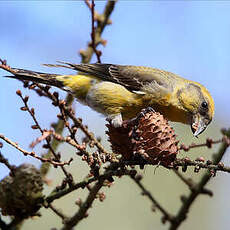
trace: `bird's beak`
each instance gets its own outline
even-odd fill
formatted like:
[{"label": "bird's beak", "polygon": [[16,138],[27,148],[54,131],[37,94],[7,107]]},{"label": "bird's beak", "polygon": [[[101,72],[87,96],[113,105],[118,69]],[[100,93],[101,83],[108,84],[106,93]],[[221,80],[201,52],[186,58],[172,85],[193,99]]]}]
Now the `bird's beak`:
[{"label": "bird's beak", "polygon": [[191,128],[194,136],[196,137],[200,134],[205,130],[207,126],[206,122],[207,120],[198,113],[194,115],[193,114]]}]

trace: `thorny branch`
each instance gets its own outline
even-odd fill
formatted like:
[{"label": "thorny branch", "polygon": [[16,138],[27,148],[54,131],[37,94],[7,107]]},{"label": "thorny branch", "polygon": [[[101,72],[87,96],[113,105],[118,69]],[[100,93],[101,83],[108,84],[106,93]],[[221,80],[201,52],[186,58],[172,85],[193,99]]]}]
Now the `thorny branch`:
[{"label": "thorny branch", "polygon": [[[177,229],[187,217],[189,211],[192,204],[200,194],[205,194],[212,195],[212,192],[205,187],[211,177],[215,175],[217,171],[230,173],[230,167],[220,162],[230,143],[230,130],[224,131],[222,139],[217,140],[207,139],[205,143],[186,146],[182,144],[180,150],[188,151],[193,148],[207,147],[210,148],[215,144],[222,144],[217,154],[215,154],[212,161],[205,161],[202,156],[192,161],[189,157],[175,160],[169,169],[173,169],[176,174],[190,189],[190,194],[184,199],[181,207],[177,214],[174,216],[159,203],[152,193],[150,193],[141,180],[142,178],[133,167],[136,165],[142,166],[150,164],[149,162],[142,162],[133,160],[127,161],[107,151],[104,147],[82,122],[81,118],[76,118],[74,111],[71,107],[73,99],[72,95],[68,95],[65,101],[59,99],[58,92],[51,93],[49,87],[38,84],[30,84],[25,81],[24,86],[35,91],[39,95],[50,99],[53,105],[59,108],[58,121],[54,128],[49,130],[42,129],[35,115],[34,108],[30,109],[27,102],[29,97],[23,97],[21,91],[17,91],[18,96],[22,99],[24,105],[20,110],[29,112],[35,124],[30,128],[39,130],[42,135],[31,144],[31,148],[44,140],[49,151],[46,157],[41,157],[32,151],[30,152],[23,149],[15,142],[0,134],[0,138],[24,154],[35,158],[44,163],[41,169],[44,177],[48,171],[49,165],[60,166],[66,176],[59,187],[58,186],[48,195],[43,198],[41,205],[51,210],[63,220],[63,229],[71,229],[87,216],[89,208],[92,207],[93,202],[98,198],[102,201],[105,195],[100,190],[105,186],[110,186],[113,181],[113,177],[129,176],[142,191],[142,194],[146,196],[152,203],[154,209],[158,209],[162,214],[162,223],[169,222],[171,230]],[[108,1],[102,14],[98,14],[94,9],[95,5],[94,1],[90,2],[85,0],[86,5],[89,7],[91,14],[91,24],[92,28],[91,35],[91,39],[86,50],[80,50],[83,64],[89,62],[93,54],[96,54],[98,62],[100,62],[101,51],[96,49],[99,44],[105,45],[106,41],[101,38],[102,33],[106,25],[112,24],[109,18],[114,8],[116,1]],[[58,145],[63,142],[73,146],[77,151],[77,156],[81,156],[83,160],[89,165],[90,171],[81,182],[73,182],[72,175],[67,172],[64,166],[70,164],[72,158],[67,162],[60,162],[61,155],[56,153]],[[54,201],[63,197],[79,189],[85,189],[90,191],[85,201],[75,202],[79,207],[77,212],[71,217],[67,217],[64,213],[53,205]],[[198,184],[184,177],[183,173],[179,172],[180,167],[184,173],[188,167],[194,167],[194,172],[198,173],[202,169],[206,169],[207,171]],[[5,229],[12,229],[24,220],[16,217],[7,225],[0,217],[0,228]],[[83,132],[89,141],[81,143],[76,139],[76,134],[79,129]],[[13,176],[14,168],[0,152],[0,163],[2,163],[11,170]],[[6,61],[0,59],[0,68],[13,71],[6,63]],[[64,137],[62,134],[65,127],[70,135]],[[92,153],[86,147],[96,147],[96,151]]]},{"label": "thorny branch", "polygon": [[83,218],[87,217],[87,213],[88,209],[92,206],[92,204],[97,196],[100,189],[102,188],[105,181],[105,180],[109,178],[113,175],[115,176],[128,175],[132,176],[132,177],[136,175],[136,170],[122,170],[116,171],[119,173],[113,174],[114,172],[109,169],[107,169],[105,173],[105,174],[100,176],[95,184],[90,190],[89,194],[84,203],[81,203],[78,211],[72,218],[68,220],[62,229],[63,230],[67,230],[72,229],[72,227],[77,225]]},{"label": "thorny branch", "polygon": [[101,181],[99,180],[93,187],[90,192],[84,203],[80,206],[79,211],[71,218],[65,223],[63,228],[61,229],[64,230],[70,230],[75,226],[85,217],[86,217],[86,213],[89,208],[90,208],[96,197],[98,192],[102,188],[103,184],[104,181],[102,179]]},{"label": "thorny branch", "polygon": [[16,142],[11,141],[10,139],[6,137],[2,134],[0,134],[0,139],[4,140],[4,141],[12,146],[18,150],[26,156],[28,155],[37,159],[41,161],[42,162],[48,162],[53,165],[56,166],[60,166],[69,165],[73,159],[71,159],[67,162],[61,162],[55,161],[51,159],[44,158],[39,156],[33,151],[30,152],[25,150],[19,146]]},{"label": "thorny branch", "polygon": [[[194,191],[196,188],[196,183],[190,178],[186,178],[182,173],[177,170],[174,170],[175,174],[188,186],[191,191]],[[213,192],[210,190],[206,188],[204,188],[202,192],[204,194],[206,194],[210,196],[213,196]]]},{"label": "thorny branch", "polygon": [[[208,169],[210,173],[211,174],[215,175],[216,171],[219,171],[226,172],[230,173],[230,167],[228,166],[223,166],[225,165],[221,162],[214,163],[216,162],[213,161],[209,161],[209,160],[205,163],[194,160],[196,161],[194,161],[186,157],[187,158],[181,159],[177,159],[174,163],[174,165],[175,167],[182,166],[183,169],[183,167],[194,166],[194,170],[195,172],[199,172],[200,169]],[[223,144],[227,145],[224,143],[223,143]]]},{"label": "thorny branch", "polygon": [[[10,171],[12,176],[14,176],[14,172],[15,166],[10,164],[8,160],[5,158],[1,152],[0,150],[0,163],[4,164]],[[1,137],[1,133],[0,135]]]},{"label": "thorny branch", "polygon": [[[35,123],[35,125],[31,127],[34,129],[38,129],[41,133],[43,136],[46,131],[42,129],[37,120],[35,116],[35,112],[34,108],[29,109],[28,103],[29,97],[27,96],[24,97],[24,99],[20,90],[19,90],[16,92],[19,97],[20,97],[24,104],[24,107],[21,107],[22,112],[23,111],[27,111],[30,115]],[[48,136],[46,137],[45,135],[45,139],[47,147],[47,149],[48,147],[54,157],[55,161],[60,162],[60,156],[55,152],[50,143],[50,140]],[[71,186],[72,182],[72,176],[68,173],[63,164],[60,164],[60,166],[64,174],[68,180],[69,185]],[[69,164],[72,160],[71,158],[68,163]],[[46,162],[45,160],[44,162]],[[49,162],[48,160],[47,162]]]},{"label": "thorny branch", "polygon": [[[80,129],[85,134],[87,138],[92,141],[92,142],[98,149],[101,153],[105,154],[109,154],[101,144],[95,137],[93,133],[88,130],[87,126],[83,125],[82,123],[82,119],[78,118],[75,117],[75,114],[72,108],[67,107],[66,102],[63,100],[59,100],[56,93],[53,94],[49,92],[48,88],[43,86],[39,84],[37,84],[37,87],[41,89],[43,92],[45,96],[46,96],[53,101],[53,105],[55,106],[59,106],[60,109],[62,113],[62,117],[60,116],[58,117],[62,120],[66,121],[64,124],[68,124],[67,122],[67,117],[69,117],[73,122],[75,126],[76,127]],[[71,133],[72,131],[68,128]],[[75,141],[76,143],[76,138]]]},{"label": "thorny branch", "polygon": [[101,63],[101,59],[100,58],[102,54],[101,51],[97,50],[96,46],[95,37],[95,19],[99,18],[98,17],[98,14],[95,14],[95,5],[94,0],[92,0],[92,3],[90,4],[89,0],[85,0],[86,5],[88,6],[91,11],[91,28],[92,26],[91,35],[91,41],[90,45],[91,45],[95,54],[96,54],[98,63]]},{"label": "thorny branch", "polygon": [[112,176],[117,176],[119,177],[123,175],[131,175],[135,174],[135,171],[131,169],[131,170],[124,169],[120,169],[114,170],[107,169],[105,172],[97,177],[93,177],[87,178],[81,182],[74,184],[71,187],[60,190],[59,189],[55,189],[51,194],[46,197],[45,202],[50,203],[57,199],[58,199],[70,193],[75,190],[79,189],[80,188],[84,189],[86,186],[98,180],[103,180],[103,181],[111,179]]},{"label": "thorny branch", "polygon": [[[226,172],[230,173],[230,167],[228,166],[223,166],[225,165],[221,162],[219,162],[216,164],[212,161],[207,160],[207,162],[205,163],[199,162],[195,160],[194,161],[186,157],[187,158],[176,159],[174,163],[173,161],[173,168],[176,168],[181,167],[183,169],[184,165],[187,169],[189,167],[193,167],[194,165],[194,170],[195,172],[199,172],[200,169],[208,169],[211,173],[215,175],[215,172],[218,171]],[[141,162],[141,163],[138,161],[124,161],[120,163],[122,164],[120,165],[128,165],[132,166],[137,165],[143,166],[141,165],[150,165],[152,164],[147,162],[145,163]],[[120,164],[119,162],[118,165]]]},{"label": "thorny branch", "polygon": [[[102,14],[96,14],[97,25],[96,26],[94,31],[95,35],[95,46],[96,48],[99,44],[106,45],[106,41],[102,39],[102,37],[101,36],[106,26],[111,24],[110,16],[114,9],[115,5],[117,1],[116,0],[114,1],[107,1],[107,3]],[[85,50],[80,50],[80,54],[82,58],[82,63],[89,63],[91,58],[94,53],[94,51],[93,47],[92,47],[89,42],[87,49]],[[87,2],[89,3],[88,1],[84,1],[87,3]],[[91,12],[92,14],[92,11]]]},{"label": "thorny branch", "polygon": [[63,223],[65,223],[67,221],[68,217],[65,216],[61,210],[56,208],[56,207],[53,206],[55,205],[50,204],[46,207],[49,208],[55,213],[55,214],[61,218]]},{"label": "thorny branch", "polygon": [[[180,147],[181,150],[188,151],[193,148],[197,148],[202,147],[212,148],[213,144],[218,144],[224,141],[229,141],[230,143],[230,141],[226,139],[226,140],[221,139],[217,140],[214,140],[210,138],[207,138],[205,143],[197,144],[193,143],[187,146],[183,144]],[[225,138],[227,137],[222,137]]]}]

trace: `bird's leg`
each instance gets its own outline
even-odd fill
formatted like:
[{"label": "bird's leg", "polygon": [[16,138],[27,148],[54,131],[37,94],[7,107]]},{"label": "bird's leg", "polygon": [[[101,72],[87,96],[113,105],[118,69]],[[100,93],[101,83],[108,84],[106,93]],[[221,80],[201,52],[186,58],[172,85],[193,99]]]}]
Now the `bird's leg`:
[{"label": "bird's leg", "polygon": [[112,122],[110,123],[114,126],[113,127],[117,128],[122,127],[123,121],[122,116],[119,112],[119,114],[110,115],[105,119],[110,122]]},{"label": "bird's leg", "polygon": [[[126,125],[130,126],[134,126],[138,124],[138,123],[141,118],[142,117],[146,114],[150,112],[155,112],[155,111],[152,107],[148,107],[146,108],[141,110],[141,111],[136,117],[129,120],[127,120],[125,121]],[[113,127],[117,128],[122,127],[123,121],[122,116],[120,113],[118,114],[109,115],[106,119],[107,121],[112,122],[110,123],[114,126]]]}]

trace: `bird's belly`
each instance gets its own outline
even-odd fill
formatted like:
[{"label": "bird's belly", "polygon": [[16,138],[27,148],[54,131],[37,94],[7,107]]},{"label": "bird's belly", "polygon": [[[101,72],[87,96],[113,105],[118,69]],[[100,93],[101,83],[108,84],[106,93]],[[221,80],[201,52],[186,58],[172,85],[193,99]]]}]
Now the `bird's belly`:
[{"label": "bird's belly", "polygon": [[124,115],[124,119],[128,118],[127,115],[129,115],[129,117],[135,116],[136,104],[138,104],[139,100],[135,98],[135,94],[129,91],[124,87],[120,85],[114,83],[103,81],[91,87],[86,97],[86,102],[90,107],[99,112],[106,115],[120,114]]}]

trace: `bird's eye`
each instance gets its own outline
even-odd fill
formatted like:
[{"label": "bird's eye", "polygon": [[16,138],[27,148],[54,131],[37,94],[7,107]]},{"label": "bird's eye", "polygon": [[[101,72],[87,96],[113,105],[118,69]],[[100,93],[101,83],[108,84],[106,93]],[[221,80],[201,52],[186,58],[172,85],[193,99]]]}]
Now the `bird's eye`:
[{"label": "bird's eye", "polygon": [[203,101],[201,104],[201,105],[203,109],[207,109],[208,107],[208,106],[207,102]]}]

